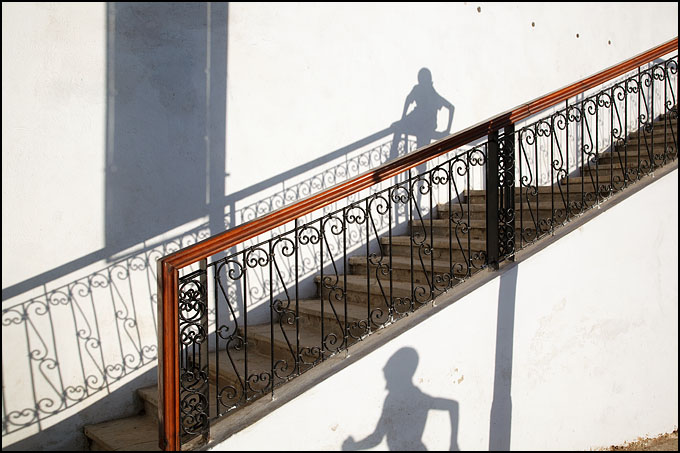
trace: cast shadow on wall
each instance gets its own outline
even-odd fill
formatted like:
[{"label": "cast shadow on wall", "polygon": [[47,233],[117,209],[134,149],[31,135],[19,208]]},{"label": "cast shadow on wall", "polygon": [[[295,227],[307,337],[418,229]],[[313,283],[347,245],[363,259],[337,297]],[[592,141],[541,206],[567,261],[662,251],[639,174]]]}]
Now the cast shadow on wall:
[{"label": "cast shadow on wall", "polygon": [[[3,290],[3,340],[3,344],[25,352],[26,363],[7,363],[3,351],[3,437],[13,434],[10,446],[25,449],[52,444],[55,449],[76,447],[47,440],[70,437],[76,415],[87,414],[88,424],[130,414],[130,406],[116,405],[108,411],[90,410],[88,401],[107,401],[100,396],[122,393],[114,389],[124,381],[126,389],[155,383],[156,343],[157,333],[156,260],[167,254],[320,191],[415,149],[410,134],[422,142],[431,125],[417,125],[420,113],[337,150],[240,191],[225,196],[227,40],[228,4],[186,3],[108,3],[107,58],[106,247]],[[29,291],[36,296],[18,302],[14,299]],[[405,140],[392,140],[396,134],[405,134]],[[26,438],[18,432],[39,432]],[[96,267],[103,259],[111,263],[104,267]]]},{"label": "cast shadow on wall", "polygon": [[365,438],[356,441],[351,435],[343,442],[342,449],[346,451],[351,450],[366,449],[375,447],[385,439],[390,451],[423,451],[428,450],[422,440],[429,411],[438,410],[448,412],[451,425],[448,451],[459,451],[458,445],[459,405],[455,400],[431,396],[423,392],[413,384],[413,378],[417,368],[419,357],[415,349],[405,346],[393,354],[388,361],[383,369],[388,392],[383,405],[383,411],[374,431]]},{"label": "cast shadow on wall", "polygon": [[[362,450],[376,447],[385,439],[389,451],[423,451],[428,449],[422,440],[429,412],[435,410],[448,412],[451,426],[448,450],[459,451],[458,432],[460,416],[459,403],[454,400],[428,395],[414,385],[413,378],[417,368],[419,357],[415,349],[406,346],[393,354],[383,368],[388,394],[385,399],[381,415],[373,432],[362,439],[355,440],[353,436],[349,436],[342,444],[342,450]],[[500,275],[497,309],[493,393],[489,418],[489,428],[488,447],[489,451],[509,451],[511,447],[512,409],[512,400],[511,396],[518,266],[510,262]],[[441,349],[439,356],[439,366],[454,366],[450,357],[456,346]],[[464,386],[458,391],[465,391]]]}]

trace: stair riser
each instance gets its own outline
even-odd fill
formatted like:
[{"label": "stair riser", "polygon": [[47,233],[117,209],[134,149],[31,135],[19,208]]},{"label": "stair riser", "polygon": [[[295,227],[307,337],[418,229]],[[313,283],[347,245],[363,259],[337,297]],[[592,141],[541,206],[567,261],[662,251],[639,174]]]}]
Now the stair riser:
[{"label": "stair riser", "polygon": [[[273,349],[275,367],[277,362],[282,361],[291,366],[295,364],[294,356],[297,352],[297,348],[296,331],[294,326],[285,326],[288,342],[279,335],[280,329],[278,321],[274,326],[275,330],[274,348]],[[299,346],[303,362],[312,363],[319,359],[319,354],[310,348],[321,348],[322,342],[320,331],[320,320],[315,331],[319,334],[306,341],[302,340]],[[248,340],[248,350],[266,357],[271,357],[272,349],[270,335],[265,336],[251,335]],[[342,339],[342,332],[336,320],[329,323],[327,319],[324,323],[324,336],[326,340],[326,350],[331,350],[338,345],[333,345],[332,334],[335,334],[336,338]],[[289,368],[288,371],[279,371],[279,376],[284,376],[291,372]],[[304,321],[300,326],[300,332],[306,332]],[[260,371],[271,372],[271,365],[268,365],[266,369]],[[310,366],[301,364],[302,371]],[[249,374],[251,374],[259,370],[249,370]]]},{"label": "stair riser", "polygon": [[[419,260],[414,261],[414,273],[407,269],[394,268],[391,273],[392,277],[392,281],[410,282],[412,273],[414,282],[421,284],[426,284],[433,279],[433,273],[430,269],[431,265],[429,259],[425,263],[425,272],[423,270]],[[457,263],[453,262],[454,275],[459,278],[465,276],[465,270],[464,262]],[[366,276],[366,265],[356,265],[352,267],[352,274]],[[381,283],[387,288],[389,287],[390,276],[380,276]],[[375,267],[371,266],[371,280],[372,284],[377,284],[375,274],[376,272]],[[434,277],[440,279],[447,278],[445,272],[434,272]]]},{"label": "stair riser", "polygon": [[[667,142],[672,142],[674,137],[678,137],[677,123],[672,123],[667,125],[666,129],[664,128],[664,124],[660,124],[654,127],[653,132],[642,132],[639,136],[642,143],[645,139],[649,141],[653,137],[654,142],[663,142],[665,137]],[[632,141],[637,142],[638,140],[638,133],[636,132],[629,135],[627,141],[630,142]]]},{"label": "stair riser", "polygon": [[[371,293],[370,302],[370,306],[372,311],[376,309],[381,309],[383,313],[382,319],[373,319],[377,322],[383,322],[387,321],[389,293],[389,284],[385,285],[386,297],[381,294],[377,294]],[[369,299],[365,291],[349,290],[347,293],[347,303],[363,307],[367,310]],[[429,300],[430,288],[428,284],[420,284],[414,283],[415,296],[418,301],[423,302]],[[413,299],[411,291],[398,290],[394,289],[392,296],[394,303],[400,303],[400,301]],[[437,285],[442,289],[435,289],[435,297],[442,293],[446,284],[442,283],[441,285]],[[342,310],[342,301],[340,307]]]},{"label": "stair riser", "polygon": [[[569,183],[563,182],[561,186],[564,199],[562,199],[562,195],[556,194],[554,198],[556,212],[565,210],[564,202],[568,202],[570,206],[585,201],[589,207],[595,198],[597,191],[594,184],[596,173],[589,174],[585,177],[580,176],[569,179]],[[524,213],[525,219],[530,217],[529,211],[536,216],[536,206],[532,200],[530,210],[526,204],[520,205],[516,200],[515,209],[515,218],[517,223],[519,221],[520,211]],[[550,218],[552,210],[550,207],[551,202],[550,198],[546,199],[542,197],[539,202],[539,207],[538,214],[539,218]],[[610,175],[606,177],[601,175],[598,177],[600,186],[607,186],[612,184],[612,179]],[[614,180],[615,189],[614,192],[618,192],[623,180]],[[637,175],[631,172],[629,176],[630,181],[635,181],[639,179]],[[445,228],[438,231],[448,237],[448,229]],[[437,219],[446,219],[446,212],[438,215]],[[471,220],[485,220],[487,217],[479,218],[474,218],[479,216],[471,216]],[[473,232],[473,239],[481,237]],[[646,173],[644,173],[639,176],[644,177]],[[572,207],[572,211],[575,212],[575,207]],[[466,216],[463,221],[468,221]]]},{"label": "stair riser", "polygon": [[111,451],[111,449],[106,447],[99,444],[96,440],[90,439],[90,446],[89,450],[92,451]]},{"label": "stair riser", "polygon": [[[247,342],[248,351],[251,351],[270,358],[272,350],[270,337],[262,337],[258,335],[249,335]],[[284,360],[289,363],[292,359],[290,351],[285,341],[278,341],[275,339],[273,348],[275,361]],[[295,336],[289,336],[289,341],[291,341],[291,345],[295,348]],[[249,369],[249,375],[257,371],[271,371],[270,369],[266,370],[255,370]],[[273,328],[280,329],[279,324],[275,323]]]},{"label": "stair riser", "polygon": [[[334,312],[328,303],[325,298],[323,322],[324,331],[327,332],[329,330],[336,333],[340,332],[338,322],[339,321],[341,326],[345,322],[344,309],[344,303],[340,301],[333,303]],[[301,310],[299,316],[300,328],[308,329],[309,328],[320,331],[322,326],[322,318],[320,312],[311,313]],[[347,319],[350,324],[362,320],[363,318],[356,318],[349,315]],[[320,306],[321,301],[319,301]]]},{"label": "stair riser", "polygon": [[[363,307],[366,306],[369,300],[368,293],[365,288],[351,287],[345,292],[347,303]],[[384,305],[385,301],[385,297],[389,297],[390,289],[389,288],[389,280],[383,283],[384,297],[380,288],[376,282],[371,286],[370,297],[372,306],[378,304]],[[342,282],[339,282],[337,291],[327,288],[322,288],[322,294],[325,300],[328,300],[329,295],[334,298],[333,300],[338,302],[336,309],[342,310],[344,302],[342,295]],[[408,297],[411,292],[398,288],[393,288],[393,297]],[[336,295],[341,299],[337,300]]]},{"label": "stair riser", "polygon": [[[363,317],[359,318],[348,316],[346,324],[344,313],[344,302],[334,303],[335,313],[330,309],[324,311],[323,326],[320,314],[301,313],[300,317],[301,325],[301,330],[303,323],[305,329],[311,328],[318,332],[320,341],[322,329],[323,327],[323,336],[327,339],[326,348],[332,352],[338,348],[341,342],[343,342],[345,325],[347,325],[348,333],[347,331],[349,345],[355,343],[357,338],[365,334],[367,324],[366,320],[369,316],[367,312],[366,305],[363,306],[366,313]],[[378,313],[374,313],[374,320],[381,321],[378,317]],[[371,309],[375,310],[374,302],[371,303]]]},{"label": "stair riser", "polygon": [[[520,205],[518,202],[515,206],[515,215],[518,216],[520,211],[527,213],[531,212],[540,218],[550,218],[554,209],[549,201],[547,202],[538,204],[538,206],[533,203],[529,205],[525,204]],[[471,213],[469,221],[479,221],[486,220],[486,213]],[[570,190],[569,202],[577,202],[581,200],[580,194],[572,194]],[[556,211],[565,209],[564,203],[556,201],[555,199],[554,210]],[[439,212],[437,218],[439,220],[443,220],[447,219],[447,212]],[[467,223],[468,219],[466,215],[461,221]],[[442,236],[448,238],[448,231]],[[429,238],[429,225],[426,232]],[[565,189],[565,200],[566,198],[566,187]],[[455,244],[455,234],[453,239]],[[463,245],[467,248],[467,243]],[[473,236],[471,239],[475,239]]]},{"label": "stair riser", "polygon": [[[300,319],[300,332],[308,332],[311,327],[315,333],[312,339],[307,338],[307,341],[301,340],[299,346],[302,359],[305,363],[300,363],[301,371],[309,368],[312,364],[320,359],[320,353],[322,349],[327,356],[339,350],[344,341],[344,320],[340,313],[344,311],[343,303],[339,302],[334,304],[338,313],[338,318],[332,318],[324,317],[322,338],[321,321],[319,317],[305,315],[306,320]],[[286,330],[291,347],[281,338],[276,338],[274,342],[274,357],[275,367],[277,362],[282,361],[289,366],[295,365],[294,359],[298,346],[296,338],[296,332],[293,328]],[[271,339],[257,336],[249,340],[249,350],[271,358]],[[357,320],[352,320],[348,328],[357,338],[364,329],[357,326]],[[280,370],[279,376],[284,376],[291,372],[290,367],[287,371]],[[271,373],[271,364],[266,369],[261,371]],[[357,340],[350,338],[349,345],[353,344]],[[248,371],[251,374],[257,370]],[[279,328],[277,324],[274,328]]]},{"label": "stair riser", "polygon": [[[456,237],[455,230],[452,229],[452,239],[455,245],[457,243],[457,239],[459,239],[462,245],[467,249],[467,245],[468,235],[472,241],[477,241],[486,240],[486,228],[480,228],[474,227],[469,229],[469,234],[466,235],[461,233]],[[436,238],[449,238],[449,232],[448,227],[444,226],[433,226],[433,233]],[[519,232],[520,230],[518,225],[516,231]],[[520,222],[516,221],[516,225]]]},{"label": "stair riser", "polygon": [[[647,166],[651,162],[649,153],[643,149],[638,156],[638,152],[632,153],[622,153],[619,155],[600,157],[597,165],[592,161],[582,167],[582,171],[588,168],[603,167],[611,168],[609,167],[612,166],[616,169],[629,168],[635,168],[639,166]],[[662,153],[655,152],[653,161],[662,161],[664,157]],[[675,153],[671,153],[666,157],[672,158],[677,154]]]},{"label": "stair riser", "polygon": [[145,414],[149,417],[150,417],[156,422],[158,422],[158,409],[156,405],[149,401],[145,399],[143,400],[144,404],[144,408]]},{"label": "stair riser", "polygon": [[[624,145],[617,145],[615,148],[615,154],[620,154],[637,155],[639,151],[640,155],[661,154],[667,153],[674,154],[676,147],[675,142],[669,138],[665,142],[662,140],[653,142],[648,140],[647,141],[641,140],[639,144],[637,140],[628,142]],[[610,153],[601,153],[599,157],[610,155]],[[589,155],[585,155],[585,159],[589,159]]]},{"label": "stair riser", "polygon": [[[593,178],[597,174],[600,179],[605,178],[606,181],[612,177],[623,177],[624,173],[622,169],[613,169],[613,171],[607,166],[602,166],[586,168],[585,167],[583,177],[593,175]],[[627,172],[631,173],[632,169]]]},{"label": "stair riser", "polygon": [[[538,204],[532,201],[528,203],[525,202],[521,204],[517,203],[515,205],[515,212],[519,212],[521,210],[525,212],[532,211],[535,215],[537,211],[540,218],[550,217],[553,210],[565,209],[564,201],[560,201],[556,198],[554,201],[554,205],[549,199],[544,201],[539,201]],[[470,221],[482,220],[486,220],[486,211],[472,211],[470,214]],[[438,211],[437,219],[448,219],[448,211]],[[570,187],[570,201],[577,201],[581,199],[581,197],[574,194],[572,199],[571,189]],[[467,223],[468,219],[466,212],[460,221]],[[427,230],[426,231],[429,235],[429,224],[426,223]],[[566,186],[564,186],[565,196],[566,201]]]},{"label": "stair riser", "polygon": [[[543,193],[539,192],[538,196],[532,195],[531,188],[522,188],[521,196],[517,190],[515,196],[515,200],[516,209],[520,208],[518,203],[522,202],[526,206],[529,202],[534,210],[537,198],[539,203],[542,207],[544,205],[549,206],[554,200],[555,204],[562,203],[562,198],[567,199],[567,184],[563,183],[559,187],[555,187],[553,192]],[[569,199],[580,199],[581,193],[581,188],[579,184],[576,188],[570,182],[569,187]],[[484,203],[486,199],[486,195],[476,195],[471,197],[471,203],[479,204]],[[559,191],[561,187],[562,192]]]},{"label": "stair riser", "polygon": [[[406,245],[393,245],[391,248],[391,253],[395,256],[411,257],[411,247]],[[449,248],[435,248],[432,249],[432,253],[435,259],[449,260]],[[465,252],[465,257],[459,249],[453,249],[453,260],[457,262],[462,262],[469,254],[467,250]],[[418,263],[419,257],[419,251],[418,247],[413,247],[413,253],[414,261]],[[422,257],[423,255],[423,260],[429,260],[429,255],[425,255],[423,250]],[[473,255],[479,251],[473,249],[472,253]]]}]

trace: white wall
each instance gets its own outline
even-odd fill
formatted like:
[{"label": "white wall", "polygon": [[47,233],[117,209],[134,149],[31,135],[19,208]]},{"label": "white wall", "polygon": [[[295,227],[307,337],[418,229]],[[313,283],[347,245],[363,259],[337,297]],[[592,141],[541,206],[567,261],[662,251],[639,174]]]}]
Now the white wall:
[{"label": "white wall", "polygon": [[106,88],[106,9],[103,4],[40,4],[17,3],[3,6],[3,118],[2,122],[3,236],[3,288],[101,248],[104,244],[103,229],[104,160],[107,97]]},{"label": "white wall", "polygon": [[[437,91],[455,105],[454,131],[616,63],[677,35],[677,3],[563,5],[470,3],[454,4],[250,4],[146,5],[151,11],[124,4],[3,3],[3,79],[2,228],[3,345],[15,345],[3,349],[4,410],[15,424],[3,436],[3,448],[21,440],[64,448],[84,445],[73,426],[104,419],[114,414],[83,410],[108,394],[126,411],[117,387],[138,378],[154,366],[156,337],[155,260],[167,252],[264,213],[317,189],[309,182],[316,174],[329,175],[355,156],[381,149],[392,137],[373,137],[400,118],[404,101],[422,67],[430,68]],[[97,382],[61,406],[57,405],[35,417],[30,408],[43,398],[55,400],[63,389],[84,386],[87,376],[95,376]],[[355,174],[384,161],[386,155],[380,156],[345,173]],[[283,190],[293,187],[296,195],[283,201]],[[153,373],[135,382],[139,385],[153,381]],[[50,315],[40,311],[52,303]],[[251,206],[264,199],[259,211]]]},{"label": "white wall", "polygon": [[[517,450],[582,450],[605,447],[677,429],[678,419],[678,209],[678,174],[676,170],[521,263],[506,270],[495,279],[291,401],[214,448],[221,451],[250,450],[334,450],[353,446],[346,439],[363,440],[375,431],[381,416],[389,428],[374,449],[409,450],[421,440],[428,450],[450,448],[452,425],[457,428],[456,444],[462,450],[508,449]],[[404,347],[415,350],[415,359],[403,352]],[[419,416],[425,413],[424,429],[419,428]],[[417,359],[417,370],[410,378]]]}]

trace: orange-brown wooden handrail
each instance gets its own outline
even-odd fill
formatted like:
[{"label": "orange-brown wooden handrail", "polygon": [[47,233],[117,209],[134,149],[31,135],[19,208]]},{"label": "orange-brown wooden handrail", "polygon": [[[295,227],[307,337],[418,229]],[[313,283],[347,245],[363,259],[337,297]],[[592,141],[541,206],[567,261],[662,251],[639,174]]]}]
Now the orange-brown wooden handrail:
[{"label": "orange-brown wooden handrail", "polygon": [[176,450],[180,449],[179,432],[179,378],[178,297],[178,270],[296,219],[402,173],[428,161],[485,136],[490,132],[513,124],[641,66],[678,49],[678,37],[675,38],[598,73],[488,119],[466,129],[364,173],[352,179],[275,211],[263,217],[236,227],[166,256],[158,261],[158,306],[160,327],[159,331],[159,446],[165,450]]}]

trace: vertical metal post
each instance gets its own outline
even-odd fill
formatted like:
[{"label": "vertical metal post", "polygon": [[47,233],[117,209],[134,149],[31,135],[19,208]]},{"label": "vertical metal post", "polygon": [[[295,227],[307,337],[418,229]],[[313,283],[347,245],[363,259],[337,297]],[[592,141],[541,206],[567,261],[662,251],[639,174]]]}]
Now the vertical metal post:
[{"label": "vertical metal post", "polygon": [[490,133],[488,137],[486,177],[486,240],[487,262],[488,266],[496,271],[499,267],[498,263],[499,257],[498,243],[499,233],[498,222],[499,188],[499,151],[498,132],[497,130]]},{"label": "vertical metal post", "polygon": [[504,193],[503,207],[504,209],[504,222],[506,230],[504,237],[506,241],[506,259],[513,261],[515,260],[516,241],[515,240],[516,229],[515,220],[515,148],[514,144],[515,136],[515,129],[514,124],[504,127],[504,183],[502,189]]}]

